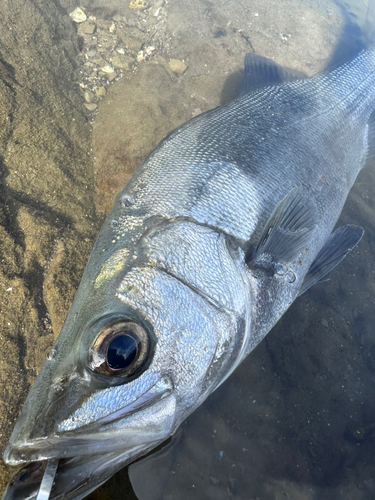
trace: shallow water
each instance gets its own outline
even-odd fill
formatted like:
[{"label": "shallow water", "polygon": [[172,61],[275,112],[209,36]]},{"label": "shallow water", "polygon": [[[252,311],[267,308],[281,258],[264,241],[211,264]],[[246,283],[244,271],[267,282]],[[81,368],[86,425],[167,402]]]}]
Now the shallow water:
[{"label": "shallow water", "polygon": [[[165,447],[117,474],[90,498],[156,500],[181,499],[292,500],[373,499],[375,495],[375,459],[373,453],[375,434],[375,337],[372,330],[375,320],[375,259],[375,171],[368,166],[360,175],[348,199],[338,225],[350,223],[362,226],[366,231],[363,240],[333,272],[330,282],[317,285],[297,300],[276,326],[227,381],[192,414]],[[371,2],[361,1],[342,2],[325,0],[245,1],[231,0],[223,1],[185,0],[164,5],[165,27],[160,53],[165,58],[183,59],[189,67],[183,75],[169,80],[148,78],[146,66],[151,64],[154,56],[134,73],[128,73],[113,84],[101,105],[93,126],[96,185],[95,204],[99,215],[107,212],[115,196],[123,187],[141,160],[166,133],[195,114],[225,102],[238,91],[244,53],[249,51],[271,58],[283,65],[311,75],[346,60],[371,40],[373,13]],[[92,3],[96,16],[111,19],[116,12],[126,16],[128,6],[120,2]],[[131,137],[121,137],[124,123],[132,129]]]}]

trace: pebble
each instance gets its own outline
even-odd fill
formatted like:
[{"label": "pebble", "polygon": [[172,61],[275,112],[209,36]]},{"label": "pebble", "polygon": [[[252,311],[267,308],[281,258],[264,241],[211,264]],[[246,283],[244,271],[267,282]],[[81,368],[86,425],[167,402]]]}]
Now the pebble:
[{"label": "pebble", "polygon": [[141,62],[145,60],[145,54],[143,50],[141,50],[137,55],[137,62]]},{"label": "pebble", "polygon": [[95,24],[92,23],[88,21],[86,21],[79,25],[78,29],[78,33],[81,34],[88,34],[90,35],[94,33],[96,28]]},{"label": "pebble", "polygon": [[143,10],[147,8],[148,6],[147,2],[144,0],[132,0],[129,5],[130,9],[137,10]]},{"label": "pebble", "polygon": [[96,21],[97,26],[98,26],[103,29],[110,30],[113,24],[114,28],[115,27],[114,23],[111,21],[103,19],[99,19],[99,17]]},{"label": "pebble", "polygon": [[113,67],[109,65],[106,65],[102,67],[101,70],[102,71],[109,74],[114,72],[114,68]]},{"label": "pebble", "polygon": [[94,94],[90,91],[86,90],[84,93],[84,97],[86,102],[88,103],[92,103],[92,102],[94,98]]},{"label": "pebble", "polygon": [[117,74],[114,70],[113,72],[109,73],[107,78],[109,82],[111,82],[116,78]]},{"label": "pebble", "polygon": [[86,103],[84,104],[86,108],[90,111],[95,111],[97,108],[97,104],[93,103]]},{"label": "pebble", "polygon": [[[80,84],[85,106],[92,114],[92,120],[98,109],[97,103],[106,95],[106,87],[115,80],[122,77],[125,73],[135,70],[138,65],[150,60],[157,61],[160,54],[158,50],[163,44],[160,34],[160,28],[165,29],[166,20],[163,16],[165,0],[155,0],[151,6],[149,0],[130,0],[132,11],[128,16],[114,15],[105,19],[98,17],[87,7],[83,9],[78,7],[70,14],[72,21],[78,23],[77,30],[83,41],[82,51],[78,56],[81,62],[80,70],[81,76]],[[181,74],[186,70],[186,66],[182,61],[178,61],[179,66],[174,68],[177,72],[173,73],[170,69],[167,61],[163,58],[163,64],[170,75]]]},{"label": "pebble", "polygon": [[104,97],[106,94],[106,90],[104,86],[99,87],[96,91],[96,96],[99,97]]},{"label": "pebble", "polygon": [[89,58],[91,58],[96,57],[97,53],[97,51],[95,50],[90,50],[86,52],[86,56]]},{"label": "pebble", "polygon": [[186,64],[183,61],[175,59],[171,59],[169,62],[169,67],[172,72],[178,75],[182,75],[186,70],[187,68]]},{"label": "pebble", "polygon": [[87,17],[85,13],[81,8],[77,7],[74,11],[70,13],[70,16],[73,21],[77,23],[82,23],[82,22],[86,21]]},{"label": "pebble", "polygon": [[130,71],[132,68],[133,59],[131,57],[117,53],[115,53],[112,57],[112,65],[115,67],[126,70],[126,71]]},{"label": "pebble", "polygon": [[[101,71],[108,72],[103,68],[108,66],[108,64],[106,60],[100,57],[96,57],[92,59],[92,62],[99,66],[103,70]],[[113,67],[112,70],[113,72]]]},{"label": "pebble", "polygon": [[134,37],[127,35],[125,30],[118,29],[117,33],[124,46],[137,53],[140,51],[143,43],[138,39]]}]

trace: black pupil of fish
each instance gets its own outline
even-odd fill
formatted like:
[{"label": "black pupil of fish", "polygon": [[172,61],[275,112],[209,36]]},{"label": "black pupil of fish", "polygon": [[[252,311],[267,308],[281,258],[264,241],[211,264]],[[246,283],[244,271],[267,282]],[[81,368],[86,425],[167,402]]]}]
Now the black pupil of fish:
[{"label": "black pupil of fish", "polygon": [[107,362],[110,368],[115,369],[124,369],[128,367],[132,364],[136,357],[138,348],[138,342],[132,336],[125,334],[119,335],[109,344],[107,354]]}]

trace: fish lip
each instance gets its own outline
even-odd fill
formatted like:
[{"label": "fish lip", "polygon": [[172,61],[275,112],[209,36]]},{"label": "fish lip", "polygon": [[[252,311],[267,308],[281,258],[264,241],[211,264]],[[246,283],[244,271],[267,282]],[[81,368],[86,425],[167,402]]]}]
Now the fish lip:
[{"label": "fish lip", "polygon": [[[59,434],[46,438],[41,438],[26,442],[17,445],[17,438],[14,443],[9,443],[4,452],[3,458],[6,463],[10,465],[18,465],[24,463],[48,460],[52,458],[64,458],[84,455],[88,455],[95,452],[90,450],[99,444],[104,442],[104,434],[96,432],[99,427],[107,426],[148,408],[168,398],[174,398],[173,391],[173,383],[169,377],[164,376],[157,381],[150,389],[139,396],[136,400],[109,414],[85,425],[80,426],[78,429],[66,430]],[[161,391],[154,391],[160,382],[165,386]],[[81,449],[83,445],[85,449],[83,453]],[[78,453],[73,453],[76,449]]]}]

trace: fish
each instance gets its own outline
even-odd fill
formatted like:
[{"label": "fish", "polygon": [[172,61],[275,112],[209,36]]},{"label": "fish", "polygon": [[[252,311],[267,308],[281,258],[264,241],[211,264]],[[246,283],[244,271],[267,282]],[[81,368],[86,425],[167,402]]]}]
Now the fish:
[{"label": "fish", "polygon": [[[335,70],[304,79],[261,56],[247,53],[241,94],[231,102],[197,116],[173,131],[149,154],[116,200],[98,236],[65,323],[29,393],[3,456],[8,464],[36,463],[27,477],[36,499],[44,462],[50,491],[42,498],[78,500],[97,488],[121,468],[157,447],[175,433],[181,423],[221,385],[273,327],[299,295],[323,280],[361,240],[365,230],[352,224],[334,228],[359,171],[370,162],[373,152],[373,113],[375,105],[375,50],[367,49]],[[15,491],[9,498],[21,498]]]}]

